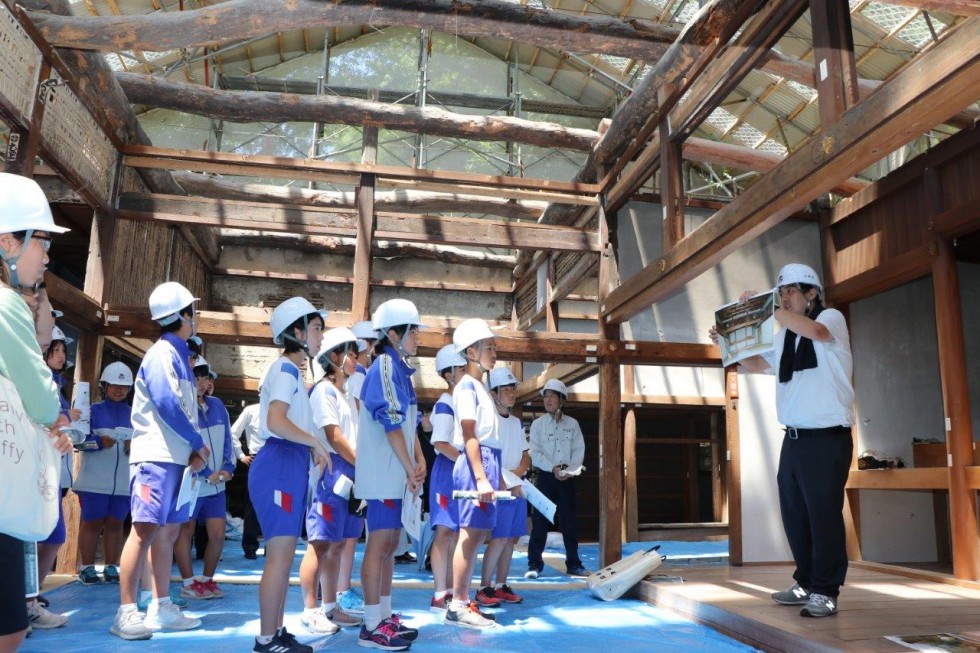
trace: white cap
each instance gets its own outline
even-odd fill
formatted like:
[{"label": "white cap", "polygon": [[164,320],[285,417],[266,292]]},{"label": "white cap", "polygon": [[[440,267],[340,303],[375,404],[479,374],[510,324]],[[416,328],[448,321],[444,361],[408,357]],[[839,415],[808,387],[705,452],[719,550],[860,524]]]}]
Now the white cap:
[{"label": "white cap", "polygon": [[[212,380],[217,378],[218,376],[216,372],[214,372],[207,360],[203,356],[199,356],[193,366],[193,370],[198,370],[196,369],[200,367],[204,367],[208,370],[208,374],[212,379]],[[195,374],[196,377],[196,371]]]},{"label": "white cap", "polygon": [[132,371],[125,363],[117,361],[106,366],[100,378],[100,381],[108,384],[124,386],[131,386],[134,384]]},{"label": "white cap", "polygon": [[383,335],[392,327],[408,325],[423,327],[418,310],[411,301],[403,299],[392,299],[381,304],[375,311],[372,322],[373,329]]},{"label": "white cap", "polygon": [[540,391],[540,395],[544,396],[545,391],[551,390],[560,394],[566,399],[568,396],[568,391],[566,385],[559,380],[555,379],[548,380]]},{"label": "white cap", "polygon": [[796,263],[791,263],[786,265],[781,269],[778,277],[776,283],[777,288],[787,285],[800,283],[814,286],[821,290],[822,288],[818,275],[812,268],[804,264]]},{"label": "white cap", "polygon": [[514,374],[507,367],[500,367],[492,369],[488,376],[488,386],[491,391],[501,386],[513,385],[517,385],[518,381]]},{"label": "white cap", "polygon": [[52,342],[57,341],[63,341],[66,346],[74,342],[74,339],[66,336],[62,330],[59,327],[55,326],[52,329],[51,340]]},{"label": "white cap", "polygon": [[453,344],[458,353],[462,353],[468,347],[482,340],[496,338],[494,334],[485,320],[478,318],[473,318],[462,321],[456,328],[453,333]]},{"label": "white cap", "polygon": [[55,225],[49,204],[41,188],[33,179],[8,173],[0,173],[0,233],[10,233],[29,230],[45,231],[53,233],[66,233],[69,229]]},{"label": "white cap", "polygon": [[165,326],[174,322],[179,318],[179,311],[191,305],[200,299],[194,297],[188,289],[178,282],[167,282],[157,286],[151,293],[148,301],[152,319]]},{"label": "white cap", "polygon": [[320,349],[316,356],[316,360],[324,371],[328,369],[330,362],[327,356],[331,351],[345,344],[355,344],[359,342],[352,330],[345,327],[339,327],[331,329],[324,333],[321,343]]},{"label": "white cap", "polygon": [[355,323],[351,328],[351,330],[357,338],[367,340],[378,340],[378,334],[371,320],[363,320]]},{"label": "white cap", "polygon": [[306,299],[302,297],[291,297],[280,304],[273,310],[270,320],[270,324],[274,344],[279,345],[283,344],[283,332],[291,325],[304,316],[314,314],[319,314],[326,324],[328,310],[318,310]]},{"label": "white cap", "polygon": [[460,355],[456,350],[454,345],[449,344],[444,346],[438,350],[435,359],[436,372],[440,373],[449,368],[454,367],[462,367],[466,365],[466,361]]}]

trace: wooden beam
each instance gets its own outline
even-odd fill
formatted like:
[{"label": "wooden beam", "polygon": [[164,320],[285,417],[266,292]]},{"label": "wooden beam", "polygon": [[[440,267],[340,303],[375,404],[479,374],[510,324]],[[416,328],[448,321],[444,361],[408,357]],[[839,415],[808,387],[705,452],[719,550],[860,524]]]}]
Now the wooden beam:
[{"label": "wooden beam", "polygon": [[[635,407],[631,407],[626,410],[623,429],[624,469],[624,523],[623,536],[625,542],[634,542],[639,541],[637,459],[636,453],[637,437],[637,424]],[[621,398],[625,400],[626,395]],[[627,389],[632,390],[628,385]]]},{"label": "wooden beam", "polygon": [[170,81],[161,77],[119,72],[117,78],[131,103],[156,108],[162,108],[234,122],[247,123],[264,121],[361,125],[370,123],[391,130],[480,141],[505,141],[578,151],[590,151],[598,138],[598,133],[591,130],[567,127],[557,123],[502,116],[462,114],[435,107],[418,108],[329,95],[306,95],[252,91],[227,91],[204,86]]},{"label": "wooden beam", "polygon": [[683,200],[683,158],[680,141],[676,141],[671,138],[672,127],[669,117],[664,117],[659,124],[659,149],[660,187],[662,200],[662,244],[664,252],[683,239],[685,229]]},{"label": "wooden beam", "polygon": [[731,252],[762,233],[854,173],[859,171],[974,101],[977,81],[980,77],[980,53],[973,45],[980,40],[980,19],[970,19],[952,29],[950,34],[934,48],[918,57],[878,91],[845,113],[841,121],[824,132],[822,138],[813,140],[802,146],[775,169],[690,234],[674,248],[639,272],[614,291],[599,309],[613,322],[623,322],[641,310],[679,290],[685,284],[722,260]]},{"label": "wooden beam", "polygon": [[[358,233],[359,213],[337,211],[294,205],[206,199],[181,196],[153,195],[129,193],[119,199],[118,216],[124,219],[236,229],[314,235],[353,237]],[[384,213],[378,215],[376,228],[372,230],[372,239],[392,241],[550,251],[595,252],[598,248],[594,234],[580,228],[492,219]]]},{"label": "wooden beam", "polygon": [[947,468],[941,467],[933,468],[917,468],[870,470],[850,470],[848,477],[847,486],[848,490],[862,489],[897,490],[904,490],[917,491],[933,489],[945,489],[949,488],[948,472]]},{"label": "wooden beam", "polygon": [[[3,167],[4,172],[28,177],[32,177],[35,165],[35,161],[40,148],[41,138],[41,124],[45,105],[40,96],[35,92],[31,113],[28,124],[22,126],[16,121],[12,121],[9,125],[9,132]],[[47,61],[42,61],[39,73],[39,80],[47,80],[52,69]]]},{"label": "wooden beam", "polygon": [[356,221],[356,234],[353,271],[353,293],[351,313],[355,321],[370,319],[370,285],[372,261],[371,250],[372,242],[375,236],[374,189],[374,176],[365,174],[361,178],[361,183],[357,186],[358,206]]},{"label": "wooden beam", "polygon": [[726,470],[729,534],[729,565],[740,567],[743,563],[743,531],[742,496],[739,415],[739,389],[737,365],[732,365],[725,368],[725,388]]},{"label": "wooden beam", "polygon": [[967,484],[966,468],[973,464],[973,444],[969,383],[962,316],[962,302],[955,255],[951,241],[940,239],[933,269],[933,284],[940,373],[944,407],[946,444],[949,455],[949,504],[954,576],[963,579],[980,580],[980,540],[978,536],[977,495]]},{"label": "wooden beam", "polygon": [[94,299],[54,274],[48,273],[45,277],[48,295],[53,307],[64,312],[66,321],[83,331],[98,331],[103,323],[103,314],[101,305]]},{"label": "wooden beam", "polygon": [[867,271],[836,282],[826,288],[826,300],[833,305],[848,304],[886,291],[930,274],[937,251],[935,242],[929,242],[890,259],[872,264]]},{"label": "wooden beam", "polygon": [[837,122],[844,113],[858,102],[857,75],[849,7],[847,0],[809,0],[816,72],[815,76],[821,129],[825,129]]},{"label": "wooden beam", "polygon": [[[446,290],[456,292],[479,292],[505,294],[511,293],[513,289],[512,285],[477,284],[462,282],[427,280],[373,279],[369,282],[372,287],[381,287],[432,290]],[[308,273],[297,273],[277,272],[262,270],[251,270],[231,268],[215,268],[214,275],[219,276],[252,278],[352,285],[353,276],[323,275]]]},{"label": "wooden beam", "polygon": [[568,385],[573,385],[578,382],[594,375],[597,367],[594,362],[558,364],[550,365],[544,370],[535,376],[525,379],[519,383],[517,388],[516,403],[526,403],[534,401],[540,401],[540,390],[548,380],[556,379]]},{"label": "wooden beam", "polygon": [[[212,198],[300,205],[341,210],[355,210],[355,192],[323,190],[265,184],[239,183],[207,175],[184,172],[173,172],[174,178],[188,194]],[[438,213],[442,212],[488,214],[520,220],[536,220],[547,206],[547,202],[509,200],[505,198],[487,197],[457,193],[440,193],[405,189],[399,191],[375,191],[375,209],[380,212],[411,213]]]},{"label": "wooden beam", "polygon": [[171,169],[221,173],[245,176],[270,177],[354,184],[361,174],[376,174],[379,186],[442,190],[450,187],[454,193],[463,187],[471,194],[554,201],[572,204],[593,205],[598,187],[592,184],[432,170],[390,166],[332,162],[284,157],[236,154],[225,152],[211,152],[200,150],[180,150],[142,146],[124,146],[125,164],[137,168]]},{"label": "wooden beam", "polygon": [[653,61],[658,60],[677,35],[676,30],[652,21],[637,19],[622,19],[597,15],[581,16],[497,0],[346,0],[327,3],[305,0],[271,4],[257,0],[236,0],[201,9],[123,17],[69,18],[32,12],[31,17],[39,26],[46,39],[55,46],[109,52],[125,50],[163,51],[225,42],[267,35],[275,32],[349,25],[404,26],[433,29],[451,34],[515,41],[549,49],[614,55]]}]

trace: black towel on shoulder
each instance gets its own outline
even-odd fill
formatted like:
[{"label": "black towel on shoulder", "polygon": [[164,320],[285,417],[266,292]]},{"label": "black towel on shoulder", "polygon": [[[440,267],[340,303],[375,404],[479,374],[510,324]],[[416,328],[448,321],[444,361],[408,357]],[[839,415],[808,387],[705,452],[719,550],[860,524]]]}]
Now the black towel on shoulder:
[{"label": "black towel on shoulder", "polygon": [[[795,371],[817,368],[817,360],[813,343],[811,339],[802,336],[798,346],[796,346],[797,334],[786,328],[784,336],[784,343],[779,365],[778,379],[781,384],[790,381]],[[815,321],[824,308],[818,300],[813,309],[807,316]]]}]

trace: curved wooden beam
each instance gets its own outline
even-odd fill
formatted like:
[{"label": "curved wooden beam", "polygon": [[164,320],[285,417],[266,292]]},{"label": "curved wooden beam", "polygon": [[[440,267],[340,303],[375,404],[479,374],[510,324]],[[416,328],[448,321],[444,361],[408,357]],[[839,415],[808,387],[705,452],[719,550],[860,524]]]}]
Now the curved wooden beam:
[{"label": "curved wooden beam", "polygon": [[461,114],[434,107],[421,108],[325,95],[320,96],[252,91],[227,91],[212,89],[205,86],[172,82],[158,77],[118,72],[117,78],[131,103],[176,110],[234,122],[285,121],[333,123],[358,126],[370,124],[389,129],[484,141],[509,141],[581,151],[590,151],[598,139],[598,132],[568,127],[554,123],[532,121],[518,118]]},{"label": "curved wooden beam", "polygon": [[233,0],[202,9],[124,17],[75,17],[53,16],[32,12],[31,17],[50,44],[60,47],[106,51],[140,50],[159,51],[206,45],[300,29],[312,29],[342,25],[390,25],[428,28],[448,33],[515,41],[560,50],[621,56],[651,61],[658,60],[677,36],[677,30],[649,21],[597,16],[584,17],[497,0],[294,0],[288,2],[269,2],[265,0]]}]

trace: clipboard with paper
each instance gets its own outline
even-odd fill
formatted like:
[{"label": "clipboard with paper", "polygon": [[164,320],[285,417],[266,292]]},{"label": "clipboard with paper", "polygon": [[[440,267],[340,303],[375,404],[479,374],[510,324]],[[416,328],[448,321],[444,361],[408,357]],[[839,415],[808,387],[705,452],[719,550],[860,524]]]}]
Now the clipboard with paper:
[{"label": "clipboard with paper", "polygon": [[715,324],[718,334],[718,344],[721,351],[722,362],[725,367],[752,356],[768,354],[773,351],[776,327],[774,313],[778,303],[778,298],[774,288],[755,295],[743,302],[731,302],[715,310]]}]

